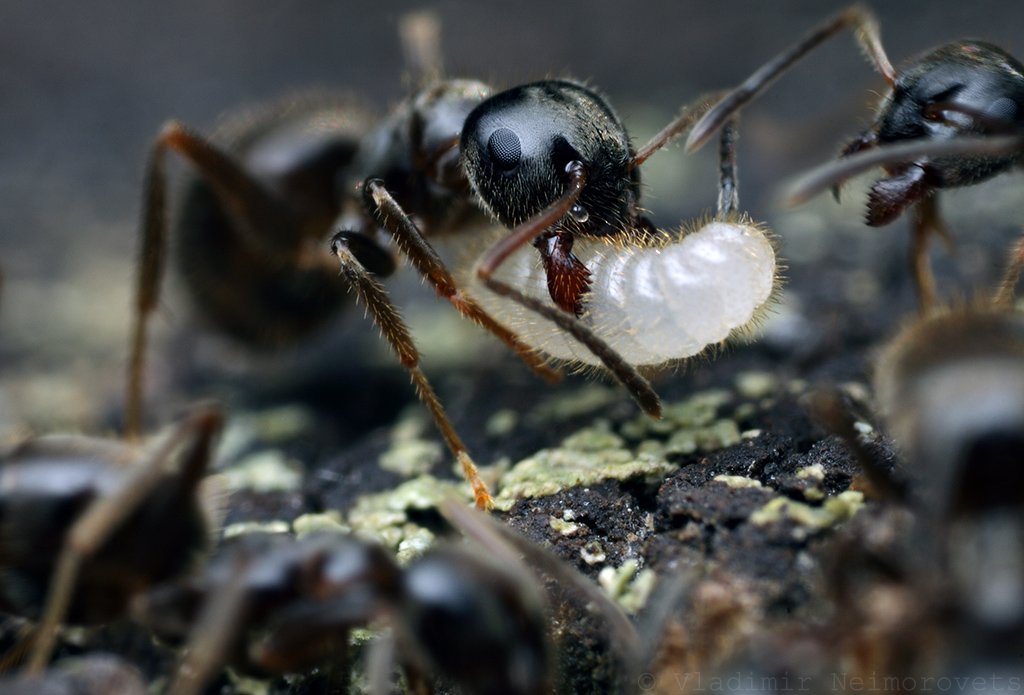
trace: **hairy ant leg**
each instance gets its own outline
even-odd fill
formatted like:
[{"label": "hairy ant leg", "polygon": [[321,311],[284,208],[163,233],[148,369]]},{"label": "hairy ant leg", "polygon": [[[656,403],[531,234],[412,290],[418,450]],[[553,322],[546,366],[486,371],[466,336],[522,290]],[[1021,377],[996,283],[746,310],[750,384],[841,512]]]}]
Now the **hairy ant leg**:
[{"label": "hairy ant leg", "polygon": [[152,146],[146,168],[139,257],[128,364],[125,424],[126,436],[130,439],[138,438],[142,427],[145,357],[148,321],[159,300],[161,283],[166,262],[168,239],[166,152],[175,151],[195,168],[236,223],[229,228],[233,243],[238,244],[248,257],[261,257],[263,263],[273,265],[285,271],[291,264],[301,271],[330,277],[334,273],[329,259],[310,244],[317,239],[308,218],[332,215],[330,211],[294,209],[259,180],[231,155],[208,140],[172,120],[164,128]]},{"label": "hairy ant leg", "polygon": [[426,376],[419,367],[419,355],[406,323],[380,283],[375,280],[349,248],[350,234],[342,232],[332,238],[331,250],[340,263],[341,273],[356,293],[359,300],[365,305],[373,320],[410,375],[418,396],[430,412],[448,447],[461,465],[465,477],[472,486],[477,507],[483,509],[491,508],[493,501],[468,452]]},{"label": "hairy ant leg", "polygon": [[689,104],[685,105],[678,116],[650,139],[643,147],[639,148],[628,164],[628,169],[633,169],[641,165],[651,156],[690,128],[725,96],[727,92],[723,90],[705,94]]},{"label": "hairy ant leg", "polygon": [[891,87],[896,81],[896,73],[882,45],[877,19],[869,9],[861,5],[853,5],[840,12],[813,29],[798,41],[763,65],[704,114],[691,130],[685,146],[688,153],[699,149],[728,120],[729,116],[738,111],[757,97],[783,73],[801,58],[831,37],[848,28],[853,29],[857,42],[876,69]]},{"label": "hairy ant leg", "polygon": [[176,488],[171,494],[176,498],[192,498],[210,463],[214,438],[221,429],[223,418],[218,408],[204,408],[194,413],[175,428],[162,444],[128,474],[117,489],[105,496],[97,497],[67,531],[36,632],[37,638],[33,645],[27,669],[31,673],[38,673],[44,668],[52,653],[58,625],[62,622],[71,604],[79,572],[82,566],[101,551],[108,540],[127,519],[140,510],[142,504],[155,493],[159,486],[168,482],[166,467],[171,456],[184,447],[176,477]]},{"label": "hairy ant leg", "polygon": [[939,213],[937,199],[932,195],[918,202],[914,207],[911,225],[911,241],[910,268],[918,292],[919,308],[922,314],[928,313],[936,306],[937,298],[935,278],[929,262],[927,249],[930,237],[935,233],[949,242],[950,237]]},{"label": "hairy ant leg", "polygon": [[1016,288],[1024,271],[1024,237],[1013,245],[1009,253],[1003,277],[993,295],[991,304],[995,307],[1008,310],[1012,308],[1017,296]]},{"label": "hairy ant leg", "polygon": [[500,323],[461,290],[442,260],[413,221],[397,202],[379,179],[370,179],[364,183],[364,202],[375,218],[393,237],[399,248],[417,270],[434,288],[438,295],[451,303],[459,313],[491,333],[507,346],[537,374],[549,383],[557,382],[561,377],[560,372],[550,367],[545,359],[529,346],[521,342],[514,333]]},{"label": "hairy ant leg", "polygon": [[717,203],[717,217],[722,219],[737,212],[739,207],[738,182],[736,172],[736,152],[735,147],[737,138],[736,129],[736,118],[732,117],[723,127],[721,133],[719,151],[719,193]]},{"label": "hairy ant leg", "polygon": [[529,576],[524,564],[546,574],[582,602],[593,607],[606,624],[611,641],[628,670],[636,669],[644,655],[642,640],[633,624],[618,605],[602,590],[590,580],[572,568],[548,549],[528,541],[506,525],[473,511],[454,499],[442,500],[439,510],[446,520],[461,533],[482,547],[508,571],[520,574],[522,584],[530,583]]}]

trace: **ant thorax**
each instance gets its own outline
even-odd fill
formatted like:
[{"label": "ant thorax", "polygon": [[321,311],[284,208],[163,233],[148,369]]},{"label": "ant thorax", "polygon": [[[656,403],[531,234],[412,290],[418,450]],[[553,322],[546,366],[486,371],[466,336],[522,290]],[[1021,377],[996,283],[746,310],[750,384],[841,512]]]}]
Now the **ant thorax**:
[{"label": "ant thorax", "polygon": [[[637,366],[655,366],[690,357],[753,327],[772,296],[777,277],[775,249],[767,231],[744,216],[724,220],[710,220],[693,231],[632,238],[626,244],[621,237],[575,237],[572,253],[590,270],[590,289],[584,296],[581,320],[627,361]],[[517,334],[522,341],[553,358],[600,367],[601,360],[564,330],[515,302],[488,291],[471,277],[468,284],[475,299]],[[536,249],[528,246],[514,253],[493,276],[552,306],[544,266]]]}]

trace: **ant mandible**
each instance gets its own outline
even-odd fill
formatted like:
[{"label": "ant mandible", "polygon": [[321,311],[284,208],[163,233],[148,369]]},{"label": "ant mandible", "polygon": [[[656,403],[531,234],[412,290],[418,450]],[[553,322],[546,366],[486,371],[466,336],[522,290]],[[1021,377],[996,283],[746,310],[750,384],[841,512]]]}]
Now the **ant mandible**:
[{"label": "ant mandible", "polygon": [[[991,136],[1019,132],[1024,124],[1024,65],[996,45],[974,40],[958,40],[938,47],[913,58],[897,71],[891,64],[882,45],[876,19],[867,8],[853,5],[810,32],[801,40],[764,65],[714,107],[694,127],[686,144],[689,151],[698,148],[719,126],[768,86],[779,74],[826,39],[844,28],[855,27],[857,40],[890,88],[877,108],[875,119],[871,126],[841,149],[840,159],[883,146],[920,140],[935,143],[971,136]],[[860,160],[855,167],[837,163],[833,169],[824,169],[792,191],[790,201],[806,199],[822,181],[832,180],[834,197],[839,198],[838,182],[873,161],[883,165],[887,175],[873,184],[868,197],[866,221],[869,226],[883,226],[895,220],[907,209],[912,209],[910,263],[922,312],[936,304],[935,281],[927,258],[927,244],[934,233],[949,241],[949,235],[939,213],[937,191],[980,183],[1020,165],[1024,155],[1004,142],[985,149],[974,144],[948,150],[921,151],[908,148],[900,161],[887,154],[879,160]]]},{"label": "ant mandible", "polygon": [[[405,41],[425,84],[377,129],[358,138],[336,103],[318,110],[307,106],[275,114],[218,145],[172,122],[157,139],[149,165],[137,307],[129,375],[129,432],[137,429],[141,413],[141,379],[146,318],[155,306],[165,244],[163,155],[169,148],[185,157],[200,174],[179,226],[186,276],[204,311],[228,333],[247,342],[294,340],[328,317],[353,287],[405,368],[473,488],[478,507],[490,506],[491,497],[419,365],[419,355],[406,325],[377,279],[395,269],[393,254],[377,240],[382,228],[438,293],[466,317],[493,333],[539,374],[551,381],[559,376],[550,359],[606,367],[650,416],[660,416],[660,400],[640,369],[676,362],[751,326],[771,296],[777,281],[774,249],[764,229],[737,212],[733,127],[723,130],[718,212],[712,220],[691,233],[658,231],[639,208],[641,163],[687,129],[714,99],[700,98],[641,149],[635,151],[621,122],[601,95],[573,81],[549,80],[494,93],[479,81],[441,80],[435,33],[411,22]],[[489,229],[485,212],[513,231],[492,242],[464,282],[457,281],[426,238],[443,232]],[[330,273],[316,244],[333,227],[331,250],[340,263],[342,278]],[[337,190],[338,181],[365,181],[354,196]],[[532,243],[540,251],[541,267],[523,248]]]}]

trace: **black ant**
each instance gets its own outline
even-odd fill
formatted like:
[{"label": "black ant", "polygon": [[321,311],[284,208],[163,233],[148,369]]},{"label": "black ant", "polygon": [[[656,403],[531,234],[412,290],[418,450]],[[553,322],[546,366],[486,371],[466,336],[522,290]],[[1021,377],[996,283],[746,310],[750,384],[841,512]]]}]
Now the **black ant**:
[{"label": "black ant", "polygon": [[443,514],[475,542],[471,546],[440,544],[402,568],[379,544],[343,534],[322,534],[299,540],[283,535],[247,534],[223,549],[198,576],[165,585],[147,594],[139,605],[138,617],[157,637],[173,642],[188,642],[170,692],[175,695],[198,692],[226,662],[243,672],[262,676],[302,672],[318,666],[330,670],[335,686],[347,686],[349,635],[354,628],[383,624],[391,633],[377,641],[368,654],[368,674],[372,692],[390,692],[390,674],[396,651],[411,690],[427,687],[439,676],[477,693],[544,693],[553,686],[554,666],[548,636],[549,620],[538,582],[524,567],[520,554],[598,606],[627,650],[635,646],[636,634],[626,617],[595,587],[552,555],[457,501],[442,504]]},{"label": "black ant", "polygon": [[[660,416],[660,400],[639,369],[680,361],[747,328],[760,314],[777,284],[774,249],[764,230],[737,212],[733,128],[723,130],[719,207],[714,220],[691,233],[658,231],[640,209],[640,164],[689,127],[714,99],[701,98],[638,151],[604,97],[571,80],[546,80],[494,94],[488,86],[473,80],[441,80],[436,47],[421,19],[407,39],[424,85],[375,130],[362,130],[338,103],[292,103],[226,138],[208,140],[172,121],[156,141],[148,169],[139,288],[129,376],[128,431],[138,431],[146,318],[156,304],[165,246],[163,155],[171,149],[187,159],[200,175],[183,207],[178,231],[184,275],[203,310],[224,332],[252,345],[296,341],[337,310],[352,286],[402,363],[473,487],[478,506],[488,507],[491,497],[423,372],[412,336],[378,280],[396,268],[392,252],[378,240],[382,229],[437,291],[463,315],[493,333],[542,377],[554,381],[560,373],[549,360],[604,366],[651,416]],[[427,239],[445,232],[471,232],[489,246],[463,281],[456,280]],[[343,277],[329,269],[321,241],[340,227],[330,240]],[[495,240],[487,214],[511,230]],[[364,182],[354,193],[339,183]]]},{"label": "black ant", "polygon": [[[905,551],[841,553],[836,577],[851,576],[856,564],[870,565],[903,594],[907,610],[917,616],[912,623],[888,628],[908,657],[928,661],[912,649],[936,649],[935,642],[922,644],[922,636],[940,640],[950,658],[947,669],[979,666],[1019,669],[1019,645],[1024,636],[1024,506],[1024,476],[1020,464],[1024,455],[1024,314],[1015,308],[1016,290],[1024,265],[1024,239],[1012,246],[1003,277],[992,297],[934,309],[910,322],[886,344],[877,358],[872,382],[878,409],[886,430],[892,436],[904,467],[889,472],[857,437],[840,403],[828,404],[830,428],[844,437],[864,464],[872,484],[891,505],[914,512]],[[984,152],[989,152],[993,139],[960,139],[962,148],[971,141]],[[922,154],[948,151],[946,143],[932,143]],[[842,603],[853,605],[851,584]]]},{"label": "black ant", "polygon": [[1024,315],[1014,307],[1015,291],[1024,263],[1023,239],[1012,247],[1003,281],[990,299],[936,311],[909,326],[889,343],[878,359],[874,381],[877,401],[891,433],[907,463],[909,477],[916,481],[923,528],[936,542],[934,552],[948,568],[949,581],[970,621],[980,630],[998,633],[1012,628],[1024,637],[1024,560],[1024,440]]},{"label": "black ant", "polygon": [[75,624],[101,624],[126,615],[132,598],[151,587],[186,572],[206,552],[218,523],[214,490],[200,487],[211,461],[213,443],[223,420],[217,409],[199,408],[148,451],[124,442],[76,435],[50,435],[32,438],[1,455],[0,464],[0,611],[39,621],[28,667],[29,672],[40,672],[50,657],[58,625],[66,621]]},{"label": "black ant", "polygon": [[[1024,65],[998,46],[975,40],[954,41],[916,56],[898,70],[892,66],[881,44],[877,21],[866,7],[852,6],[820,25],[800,41],[761,67],[734,91],[725,97],[694,126],[687,143],[688,150],[696,149],[727,119],[764,89],[786,68],[832,35],[847,27],[855,28],[858,41],[890,88],[877,108],[874,124],[841,149],[840,159],[872,149],[905,142],[947,143],[967,136],[984,137],[1020,132],[1024,121]],[[908,149],[902,161],[882,156],[886,177],[876,181],[869,192],[866,221],[869,226],[883,226],[897,219],[908,208],[913,210],[910,264],[922,311],[936,303],[935,281],[927,258],[927,243],[933,233],[949,239],[938,209],[937,191],[980,183],[1020,165],[1023,152],[1004,143],[986,151],[973,145],[928,153]],[[807,198],[821,182],[829,182],[838,201],[838,182],[860,169],[839,162],[792,192],[791,201]]]}]

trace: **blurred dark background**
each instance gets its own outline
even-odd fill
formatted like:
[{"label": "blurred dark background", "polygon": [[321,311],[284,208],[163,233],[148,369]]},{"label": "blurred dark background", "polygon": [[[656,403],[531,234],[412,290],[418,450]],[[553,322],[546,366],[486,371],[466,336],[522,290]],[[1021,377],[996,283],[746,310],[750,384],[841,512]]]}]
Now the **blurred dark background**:
[{"label": "blurred dark background", "polygon": [[[166,119],[173,117],[204,130],[230,109],[307,86],[331,86],[358,91],[383,112],[404,95],[396,22],[401,12],[429,7],[442,19],[444,51],[448,74],[481,77],[500,87],[551,76],[580,77],[606,93],[640,143],[700,92],[733,84],[817,22],[847,3],[812,0],[763,3],[707,1],[549,3],[532,1],[503,4],[443,1],[430,4],[222,0],[45,2],[5,3],[0,8],[0,263],[5,277],[0,312],[0,432],[7,435],[18,422],[94,424],[93,407],[119,399],[143,166],[148,143]],[[823,199],[796,213],[780,212],[774,200],[779,182],[827,158],[869,122],[873,95],[884,86],[848,35],[835,38],[789,74],[743,116],[740,151],[742,205],[757,218],[770,220],[781,236],[795,276],[811,271],[823,254],[807,248],[837,243],[867,244],[865,253],[902,255],[904,234],[858,228],[863,197],[849,196],[842,208]],[[1024,57],[1024,4],[996,1],[907,0],[874,5],[893,63],[953,38],[982,37]],[[713,206],[716,185],[710,152],[689,159],[673,147],[646,166],[647,204],[665,226]],[[995,205],[1007,206],[1007,217],[1022,220],[1019,175],[989,185],[990,198],[962,191],[950,207],[953,227],[975,224],[973,217]],[[841,221],[835,238],[807,221],[816,209]],[[172,324],[181,317],[171,300],[160,319]]]}]

